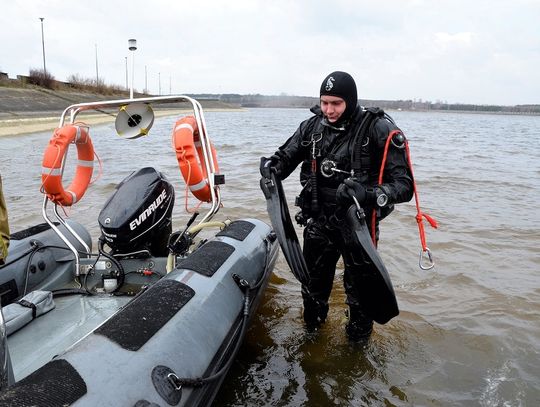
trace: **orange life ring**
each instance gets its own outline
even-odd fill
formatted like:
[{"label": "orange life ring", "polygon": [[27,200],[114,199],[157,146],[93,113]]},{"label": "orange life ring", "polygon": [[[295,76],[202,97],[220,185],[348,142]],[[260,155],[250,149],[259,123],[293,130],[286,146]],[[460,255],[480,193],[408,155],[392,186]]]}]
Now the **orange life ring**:
[{"label": "orange life ring", "polygon": [[[196,198],[203,202],[211,202],[211,189],[206,168],[206,164],[200,139],[199,131],[195,117],[191,116],[186,116],[176,122],[173,132],[173,142],[179,167],[183,177],[190,190]],[[217,159],[217,154],[214,146],[210,144],[214,169],[217,173],[219,170]]]},{"label": "orange life ring", "polygon": [[[56,129],[45,151],[42,164],[42,182],[43,188],[50,200],[57,204],[64,206],[70,206],[79,201],[83,196],[86,191],[91,179],[93,171],[94,153],[94,148],[86,127],[75,125],[67,125]],[[67,188],[64,188],[62,182],[62,163],[68,147],[70,143],[76,143],[78,160],[73,181]]]}]

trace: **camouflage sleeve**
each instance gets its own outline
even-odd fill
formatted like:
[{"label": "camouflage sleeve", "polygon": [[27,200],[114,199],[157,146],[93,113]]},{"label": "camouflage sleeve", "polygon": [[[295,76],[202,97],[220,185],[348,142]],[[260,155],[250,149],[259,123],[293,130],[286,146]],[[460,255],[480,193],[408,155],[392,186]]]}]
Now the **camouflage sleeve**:
[{"label": "camouflage sleeve", "polygon": [[0,264],[3,264],[7,256],[9,243],[10,235],[8,220],[7,209],[3,193],[1,176],[0,178]]}]

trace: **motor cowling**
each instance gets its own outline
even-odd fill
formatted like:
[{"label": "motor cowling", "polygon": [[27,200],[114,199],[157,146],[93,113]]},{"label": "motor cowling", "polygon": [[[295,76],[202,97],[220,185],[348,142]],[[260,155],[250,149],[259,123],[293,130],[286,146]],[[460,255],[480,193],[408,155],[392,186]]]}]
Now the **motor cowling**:
[{"label": "motor cowling", "polygon": [[146,249],[154,256],[166,256],[168,239],[172,229],[172,212],[174,204],[174,188],[164,175],[151,167],[145,167],[131,174],[118,185],[114,193],[105,204],[98,217],[102,238],[111,249],[113,254],[124,254],[131,253]]}]

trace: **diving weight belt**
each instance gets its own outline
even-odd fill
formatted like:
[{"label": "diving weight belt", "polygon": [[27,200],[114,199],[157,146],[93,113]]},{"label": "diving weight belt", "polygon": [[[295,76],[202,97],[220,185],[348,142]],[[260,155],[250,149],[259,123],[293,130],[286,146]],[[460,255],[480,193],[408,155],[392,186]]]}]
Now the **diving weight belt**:
[{"label": "diving weight belt", "polygon": [[364,254],[362,265],[362,271],[367,270],[363,273],[361,284],[358,284],[359,296],[363,307],[368,315],[375,321],[380,324],[384,324],[399,314],[399,309],[389,274],[373,243],[366,224],[364,211],[358,204],[350,206],[346,213],[345,219],[342,220],[341,230],[346,247],[353,253],[360,251]]},{"label": "diving weight belt", "polygon": [[267,203],[267,210],[274,230],[276,234],[285,258],[293,274],[305,287],[309,287],[309,277],[307,267],[289,212],[283,188],[281,181],[274,173],[269,171],[270,178],[262,177],[260,181],[260,186],[265,196]]}]

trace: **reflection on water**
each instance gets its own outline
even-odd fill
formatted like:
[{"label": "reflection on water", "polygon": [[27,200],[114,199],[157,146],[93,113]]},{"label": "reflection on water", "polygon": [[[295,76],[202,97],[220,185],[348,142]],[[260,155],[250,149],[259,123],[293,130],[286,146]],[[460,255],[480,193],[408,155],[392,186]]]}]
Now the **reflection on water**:
[{"label": "reflection on water", "polygon": [[[302,326],[300,289],[281,256],[263,301],[237,358],[217,397],[215,406],[324,406],[328,405],[447,406],[537,406],[540,401],[540,273],[540,216],[537,210],[540,194],[540,151],[531,140],[538,140],[540,117],[404,112],[391,113],[409,137],[423,211],[438,219],[440,229],[427,231],[429,246],[435,257],[436,269],[424,272],[418,268],[419,244],[413,203],[403,204],[382,224],[379,250],[392,276],[401,311],[400,315],[385,326],[376,325],[372,341],[365,347],[349,344],[344,333],[344,295],[341,273],[337,273],[328,321],[320,331],[309,335]],[[239,112],[206,112],[207,124],[219,154],[220,167],[227,180],[222,192],[224,205],[217,218],[255,217],[268,221],[265,202],[258,186],[259,156],[270,154],[291,135],[300,121],[309,116],[308,110],[280,109],[256,109]],[[117,183],[135,169],[150,165],[165,173],[176,188],[177,198],[173,215],[176,228],[181,228],[190,216],[184,212],[184,188],[171,146],[171,129],[176,118],[157,119],[151,137],[132,140],[115,138],[113,125],[93,127],[91,134],[104,171],[78,206],[69,211],[71,216],[88,226],[95,240],[99,234],[96,216]],[[42,153],[51,134],[43,133],[0,140],[0,166],[13,231],[41,221],[42,196],[39,192]],[[290,203],[299,189],[297,172],[283,183]]]}]

